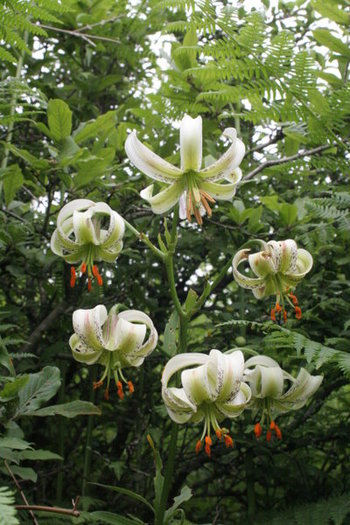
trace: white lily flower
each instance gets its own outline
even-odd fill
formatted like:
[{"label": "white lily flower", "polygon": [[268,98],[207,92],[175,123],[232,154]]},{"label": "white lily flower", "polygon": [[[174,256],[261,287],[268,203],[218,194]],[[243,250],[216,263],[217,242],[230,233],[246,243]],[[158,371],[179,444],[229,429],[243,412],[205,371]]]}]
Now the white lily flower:
[{"label": "white lily flower", "polygon": [[[261,245],[263,249],[257,253],[251,255],[249,249],[243,249],[237,252],[233,260],[233,274],[234,278],[239,285],[244,288],[251,289],[255,297],[259,299],[271,295],[276,295],[276,302],[275,306],[271,311],[271,319],[276,321],[276,314],[282,314],[285,322],[287,318],[287,314],[285,308],[285,301],[289,303],[294,309],[296,318],[299,319],[303,316],[295,295],[290,293],[290,289],[296,286],[305,276],[311,270],[313,263],[313,259],[310,253],[304,249],[298,249],[295,241],[291,239],[282,241],[270,241],[266,243],[263,241],[258,241]],[[239,272],[238,267],[242,262],[248,260],[249,265],[256,277],[250,277]]]},{"label": "white lily flower", "polygon": [[97,363],[103,365],[105,369],[101,379],[94,384],[94,388],[101,387],[107,376],[107,387],[104,396],[108,399],[109,386],[111,375],[113,375],[118,389],[118,394],[121,399],[124,397],[122,381],[128,385],[129,393],[133,393],[134,389],[132,382],[125,379],[121,369],[128,367],[139,367],[147,356],[155,349],[158,339],[157,332],[150,317],[141,311],[135,310],[129,310],[118,313],[115,305],[107,314],[107,309],[101,304],[92,309],[78,309],[73,314],[73,323],[74,333],[70,338],[69,343],[74,357],[77,361],[89,365]]},{"label": "white lily flower", "polygon": [[[218,350],[212,349],[209,355],[198,353],[192,353],[180,354],[171,358],[164,369],[162,377],[162,396],[169,415],[174,422],[181,424],[188,422],[199,422],[204,420],[204,428],[201,438],[196,445],[197,454],[202,446],[202,441],[205,437],[205,451],[210,457],[212,441],[210,435],[212,427],[218,438],[223,439],[227,447],[233,447],[233,442],[226,429],[218,425],[224,418],[234,418],[241,414],[252,396],[249,386],[243,382],[244,358],[241,351],[236,351],[230,354],[223,354]],[[172,377],[181,370],[181,388],[168,386]]]},{"label": "white lily flower", "polygon": [[[88,278],[88,288],[90,292],[92,276],[96,277],[98,284],[102,286],[102,279],[95,261],[105,261],[111,263],[115,261],[123,246],[122,239],[125,227],[122,217],[103,202],[94,203],[93,201],[85,199],[78,199],[69,203],[62,208],[57,217],[57,227],[51,238],[51,250],[57,255],[63,257],[66,262],[74,264],[81,263],[78,269],[83,274],[87,272]],[[70,285],[74,287],[76,279],[76,270],[72,265]]]},{"label": "white lily flower", "polygon": [[[262,426],[266,417],[269,428],[266,437],[269,442],[272,436],[271,430],[274,431],[278,439],[282,439],[282,434],[274,419],[280,414],[301,408],[318,389],[323,379],[323,376],[311,376],[306,369],[301,368],[296,379],[291,375],[282,369],[276,361],[269,357],[265,356],[254,356],[246,361],[244,369],[244,379],[250,386],[252,394],[251,400],[248,407],[257,412],[261,412],[261,417],[260,422],[255,425],[254,429],[256,437],[259,438],[262,432]],[[287,381],[291,383],[290,387],[286,388]]]},{"label": "white lily flower", "polygon": [[159,214],[167,212],[180,201],[180,218],[191,220],[191,215],[195,216],[199,225],[203,224],[202,217],[206,212],[210,217],[212,213],[209,203],[214,203],[215,199],[224,200],[231,200],[235,193],[237,185],[241,179],[242,173],[238,166],[241,162],[245,153],[245,147],[242,141],[238,139],[235,128],[225,128],[223,135],[231,140],[232,144],[224,154],[215,162],[207,168],[201,169],[202,161],[202,120],[200,116],[194,119],[186,114],[180,123],[180,146],[181,168],[176,167],[154,153],[139,141],[135,131],[129,134],[125,144],[125,150],[131,162],[141,171],[151,178],[169,185],[168,187],[153,196],[153,184],[144,189],[140,195],[149,202],[154,213]]}]

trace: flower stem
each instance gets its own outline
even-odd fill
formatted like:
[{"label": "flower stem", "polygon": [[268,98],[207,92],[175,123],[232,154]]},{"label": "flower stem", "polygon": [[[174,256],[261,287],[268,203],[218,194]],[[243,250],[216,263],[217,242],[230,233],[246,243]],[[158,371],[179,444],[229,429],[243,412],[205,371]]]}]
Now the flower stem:
[{"label": "flower stem", "polygon": [[156,509],[155,525],[163,525],[165,511],[168,498],[171,486],[171,482],[173,475],[176,456],[177,441],[178,433],[178,425],[173,422],[169,446],[168,449],[168,460],[166,466],[164,480],[162,489],[161,500],[158,509]]},{"label": "flower stem", "polygon": [[155,246],[145,234],[139,231],[127,221],[123,218],[126,227],[140,240],[146,244],[157,257],[164,261],[165,257],[165,254]]},{"label": "flower stem", "polygon": [[[93,420],[93,416],[89,416],[88,419],[86,438],[86,442],[84,458],[83,472],[81,493],[83,497],[86,495],[86,492],[89,474],[90,474],[91,461],[92,449],[92,442]],[[93,367],[91,374],[91,378],[92,382],[96,381],[97,372],[96,367]],[[91,387],[89,398],[90,402],[94,403],[95,399],[95,392]]]}]

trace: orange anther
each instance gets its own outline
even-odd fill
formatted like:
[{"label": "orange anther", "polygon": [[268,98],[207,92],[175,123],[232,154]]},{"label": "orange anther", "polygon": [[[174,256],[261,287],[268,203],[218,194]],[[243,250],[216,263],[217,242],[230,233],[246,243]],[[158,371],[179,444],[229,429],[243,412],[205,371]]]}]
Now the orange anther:
[{"label": "orange anther", "polygon": [[108,401],[109,399],[109,389],[108,386],[105,390],[104,395],[105,400]]},{"label": "orange anther", "polygon": [[98,267],[95,265],[93,265],[92,268],[92,272],[95,277],[97,277],[99,274]]},{"label": "orange anther", "polygon": [[218,429],[214,432],[216,432],[216,435],[219,440],[222,440],[223,435],[222,430]]},{"label": "orange anther", "polygon": [[268,430],[266,436],[266,440],[269,442],[271,439],[272,435],[271,430]]},{"label": "orange anther", "polygon": [[302,312],[299,306],[296,306],[295,309],[295,315],[296,319],[300,320],[302,317]]},{"label": "orange anther", "polygon": [[295,306],[298,305],[298,300],[296,296],[294,294],[290,293],[288,294],[290,298]]},{"label": "orange anther", "polygon": [[282,309],[282,308],[278,302],[277,302],[275,306],[275,308],[277,313],[283,310]]},{"label": "orange anther", "polygon": [[271,421],[270,425],[270,429],[273,430],[276,428],[276,425],[274,421]]},{"label": "orange anther", "polygon": [[225,444],[227,448],[233,448],[233,440],[227,433],[224,437]]},{"label": "orange anther", "polygon": [[83,262],[81,266],[81,273],[84,274],[86,272],[87,266],[85,262]]},{"label": "orange anther", "polygon": [[271,320],[275,322],[276,322],[276,312],[275,308],[272,308],[271,311]]},{"label": "orange anther", "polygon": [[282,438],[282,433],[280,429],[276,424],[275,426],[275,432],[277,439],[281,440]]},{"label": "orange anther", "polygon": [[76,279],[76,271],[74,267],[71,267],[70,269],[71,275],[70,282],[70,286],[72,289],[75,285]]},{"label": "orange anther", "polygon": [[135,389],[134,390],[134,386],[132,382],[132,381],[129,380],[127,383],[128,385],[128,390],[130,395],[133,394]]},{"label": "orange anther", "polygon": [[117,391],[118,397],[122,400],[124,397],[123,385],[122,385],[121,381],[118,381],[117,384]]},{"label": "orange anther", "polygon": [[101,387],[103,383],[104,382],[100,380],[96,382],[93,382],[93,389],[95,390]]},{"label": "orange anther", "polygon": [[88,286],[88,292],[90,292],[92,287],[91,279],[92,278],[88,277],[88,283],[87,288]]},{"label": "orange anther", "polygon": [[283,310],[283,319],[285,323],[287,320],[287,314],[286,310]]},{"label": "orange anther", "polygon": [[202,447],[202,441],[200,440],[198,440],[195,447],[196,454],[198,454],[200,451]]},{"label": "orange anther", "polygon": [[260,437],[262,433],[262,428],[260,423],[256,423],[254,427],[254,432],[257,439],[260,438]]},{"label": "orange anther", "polygon": [[206,436],[205,439],[205,451],[209,458],[211,455],[211,449],[212,441],[210,437],[211,436]]}]

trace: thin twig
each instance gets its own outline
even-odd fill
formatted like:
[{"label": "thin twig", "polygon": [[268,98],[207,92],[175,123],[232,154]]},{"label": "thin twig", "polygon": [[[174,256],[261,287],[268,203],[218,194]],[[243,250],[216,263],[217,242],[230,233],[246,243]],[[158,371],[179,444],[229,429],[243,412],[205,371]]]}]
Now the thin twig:
[{"label": "thin twig", "polygon": [[42,333],[48,329],[56,320],[63,311],[65,311],[67,306],[65,301],[61,301],[45,318],[37,327],[32,333],[26,342],[21,349],[22,352],[26,352],[34,345],[40,340]]},{"label": "thin twig", "polygon": [[4,460],[4,463],[6,468],[9,473],[19,492],[23,501],[24,501],[25,505],[21,507],[28,511],[33,521],[34,525],[39,525],[33,512],[29,507],[31,507],[30,506],[24,492],[23,492],[19,483],[11,469],[6,460]]},{"label": "thin twig", "polygon": [[63,33],[82,38],[88,41],[91,45],[95,47],[96,46],[92,40],[97,40],[115,43],[120,44],[120,41],[109,37],[102,36],[96,35],[92,35],[84,33],[79,32],[79,30],[71,30],[63,29],[52,26],[41,24],[37,24],[42,28]]},{"label": "thin twig", "polygon": [[254,147],[246,151],[245,156],[245,157],[255,152],[258,152],[275,143],[284,138],[284,134],[282,130],[278,130],[275,136],[269,138],[268,142],[267,142]]},{"label": "thin twig", "polygon": [[17,505],[14,507],[18,510],[26,510],[30,512],[34,510],[39,511],[50,512],[65,515],[71,515],[69,516],[79,517],[80,513],[76,508],[75,502],[73,500],[73,507],[72,509],[68,509],[59,507],[53,507],[41,505]]},{"label": "thin twig", "polygon": [[326,144],[328,145],[323,145],[309,150],[305,150],[298,153],[289,157],[283,157],[279,159],[273,160],[269,160],[261,164],[245,176],[242,180],[249,180],[257,174],[265,169],[265,168],[293,161],[306,156],[314,155],[332,147],[332,144]]}]

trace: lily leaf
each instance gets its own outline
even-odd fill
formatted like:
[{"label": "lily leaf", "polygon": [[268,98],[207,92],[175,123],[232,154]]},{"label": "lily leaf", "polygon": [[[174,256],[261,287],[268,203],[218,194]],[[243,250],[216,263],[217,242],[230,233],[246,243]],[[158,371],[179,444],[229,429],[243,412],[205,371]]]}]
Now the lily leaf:
[{"label": "lily leaf", "polygon": [[89,402],[77,400],[65,404],[55,405],[47,407],[27,413],[26,415],[45,417],[48,416],[60,415],[69,418],[73,418],[80,415],[101,415],[100,409],[93,404]]}]

